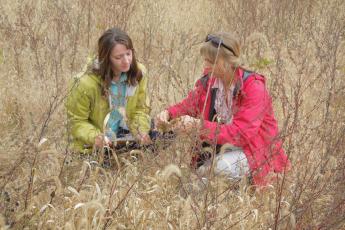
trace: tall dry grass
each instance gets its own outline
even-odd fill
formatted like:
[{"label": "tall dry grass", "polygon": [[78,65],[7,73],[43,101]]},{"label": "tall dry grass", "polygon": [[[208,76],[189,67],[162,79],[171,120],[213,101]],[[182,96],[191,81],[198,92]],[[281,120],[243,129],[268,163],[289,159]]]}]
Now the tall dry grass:
[{"label": "tall dry grass", "polygon": [[[146,0],[112,1],[68,0],[46,1],[37,0],[11,1],[2,0],[0,6],[0,77],[1,102],[0,107],[1,132],[0,137],[0,193],[0,224],[1,228],[31,229],[226,229],[344,229],[345,206],[345,154],[345,109],[343,99],[345,95],[345,2],[340,0],[322,0],[208,1],[161,1]],[[158,154],[154,156],[145,151],[126,157],[119,156],[120,165],[116,169],[110,170],[99,167],[96,161],[78,157],[69,153],[66,131],[68,127],[63,103],[68,94],[67,81],[83,69],[88,56],[94,54],[96,40],[104,30],[113,26],[118,26],[128,31],[134,42],[140,60],[149,70],[152,115],[185,96],[201,73],[200,44],[208,32],[220,30],[237,32],[243,44],[243,64],[265,75],[273,99],[285,149],[292,162],[292,170],[270,186],[253,192],[246,182],[230,182],[224,178],[207,175],[207,183],[189,168],[191,146],[193,137],[180,137],[166,149],[159,146]],[[39,144],[44,137],[48,141]]]}]

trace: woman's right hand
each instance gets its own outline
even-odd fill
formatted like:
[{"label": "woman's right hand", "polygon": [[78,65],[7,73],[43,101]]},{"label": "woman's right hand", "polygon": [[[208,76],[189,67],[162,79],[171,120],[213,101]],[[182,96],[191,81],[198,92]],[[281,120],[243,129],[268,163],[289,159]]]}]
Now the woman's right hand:
[{"label": "woman's right hand", "polygon": [[163,126],[168,123],[169,123],[170,116],[168,110],[163,110],[163,111],[156,115],[155,121],[155,125],[158,127]]}]

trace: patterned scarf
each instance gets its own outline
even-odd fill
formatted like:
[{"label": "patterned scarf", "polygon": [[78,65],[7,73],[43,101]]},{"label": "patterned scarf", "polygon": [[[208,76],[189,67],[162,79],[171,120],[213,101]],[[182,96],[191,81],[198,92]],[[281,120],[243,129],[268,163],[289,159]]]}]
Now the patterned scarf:
[{"label": "patterned scarf", "polygon": [[227,92],[226,92],[223,85],[222,81],[217,78],[212,88],[217,88],[215,103],[215,108],[217,115],[218,121],[223,124],[227,124],[231,122],[232,120],[232,108],[231,110],[232,104],[232,97],[235,86],[234,88],[233,84]]}]

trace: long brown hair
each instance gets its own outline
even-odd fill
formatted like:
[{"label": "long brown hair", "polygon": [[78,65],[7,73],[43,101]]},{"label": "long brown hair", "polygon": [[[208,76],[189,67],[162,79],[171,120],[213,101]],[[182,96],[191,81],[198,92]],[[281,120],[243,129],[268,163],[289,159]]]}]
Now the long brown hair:
[{"label": "long brown hair", "polygon": [[108,95],[108,90],[110,85],[114,74],[111,67],[110,55],[113,48],[116,44],[120,44],[124,45],[128,49],[132,50],[132,62],[129,70],[127,73],[127,83],[133,86],[137,85],[141,80],[143,75],[140,69],[139,69],[134,50],[132,41],[127,33],[118,28],[112,28],[105,31],[99,39],[98,42],[98,55],[91,67],[91,72],[101,77],[102,81],[102,95]]},{"label": "long brown hair", "polygon": [[[212,36],[218,39],[221,43],[225,45],[225,46],[213,43],[212,41],[206,41],[203,45],[200,50],[201,55],[207,58],[212,62],[216,62],[216,58],[218,51],[219,53],[219,57],[222,58],[228,63],[235,67],[239,66],[241,50],[241,46],[239,40],[235,34],[234,33],[224,32],[217,32],[215,33],[210,34],[207,36]],[[218,45],[219,47],[219,52],[218,49]]]}]

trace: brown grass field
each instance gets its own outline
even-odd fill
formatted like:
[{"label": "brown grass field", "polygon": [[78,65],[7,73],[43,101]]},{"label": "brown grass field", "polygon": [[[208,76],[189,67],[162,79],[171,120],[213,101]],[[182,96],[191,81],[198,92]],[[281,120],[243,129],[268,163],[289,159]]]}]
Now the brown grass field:
[{"label": "brown grass field", "polygon": [[[1,0],[0,9],[0,177],[0,229],[345,229],[345,0],[212,0],[173,1],[155,0],[75,0]],[[114,26],[125,29],[133,39],[138,59],[148,68],[152,116],[185,96],[201,73],[203,64],[199,54],[200,45],[208,32],[216,31],[236,31],[243,45],[243,65],[265,75],[274,104],[275,114],[278,119],[285,150],[292,163],[292,169],[269,186],[254,190],[245,180],[234,182],[209,174],[206,185],[189,166],[192,137],[179,136],[166,150],[159,146],[157,156],[145,151],[132,152],[132,156],[119,156],[112,169],[104,169],[92,158],[76,156],[68,151],[69,141],[67,135],[68,126],[64,104],[68,92],[66,83],[84,68],[88,57],[94,55],[97,40],[104,30]],[[38,144],[44,138],[48,139],[44,144]]]}]

